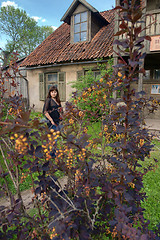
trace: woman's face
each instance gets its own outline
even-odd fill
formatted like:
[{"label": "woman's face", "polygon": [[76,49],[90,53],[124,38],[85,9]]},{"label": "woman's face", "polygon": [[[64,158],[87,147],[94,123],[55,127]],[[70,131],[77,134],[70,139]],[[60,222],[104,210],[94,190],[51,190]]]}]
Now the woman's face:
[{"label": "woman's face", "polygon": [[57,95],[57,91],[55,90],[51,91],[50,94],[51,98],[55,98]]}]

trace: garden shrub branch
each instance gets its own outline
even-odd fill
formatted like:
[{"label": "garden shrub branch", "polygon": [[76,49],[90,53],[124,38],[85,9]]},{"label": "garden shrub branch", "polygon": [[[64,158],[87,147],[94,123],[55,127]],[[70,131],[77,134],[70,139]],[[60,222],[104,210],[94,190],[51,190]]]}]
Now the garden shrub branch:
[{"label": "garden shrub branch", "polygon": [[[7,99],[3,97],[5,92],[4,81],[10,77],[9,71],[5,74],[0,74],[0,101],[0,129],[0,143],[2,158],[0,172],[2,180],[2,190],[5,195],[7,188],[11,201],[11,205],[9,209],[2,208],[0,222],[0,238],[5,239],[39,239],[44,240],[51,239],[56,240],[113,239],[117,240],[126,239],[150,240],[159,238],[158,233],[148,229],[149,222],[144,217],[144,210],[140,203],[146,199],[146,195],[143,191],[143,177],[150,168],[143,172],[139,169],[149,156],[153,146],[147,129],[141,125],[144,105],[149,103],[144,92],[138,92],[130,87],[133,82],[138,82],[138,73],[145,73],[142,62],[145,56],[143,52],[144,40],[150,40],[149,36],[142,36],[141,25],[137,26],[142,16],[142,9],[135,7],[135,0],[131,1],[130,7],[127,0],[124,7],[120,6],[115,8],[121,18],[120,30],[115,36],[125,34],[125,38],[120,40],[116,39],[114,43],[117,47],[117,54],[123,62],[113,67],[112,72],[107,72],[104,76],[88,85],[83,90],[73,93],[72,101],[66,103],[64,112],[63,127],[61,131],[49,130],[45,124],[41,122],[38,117],[34,118],[30,117],[31,110],[26,110],[22,102],[22,96],[14,94]],[[28,176],[31,178],[30,184],[34,194],[33,199],[35,214],[31,215],[24,205],[20,187]],[[95,133],[95,137],[89,134],[88,128],[92,125],[97,120],[101,127]],[[14,183],[18,197],[14,195],[5,183],[10,179]],[[62,188],[57,176],[57,171],[67,178],[67,183]],[[116,91],[122,93],[122,99],[114,99],[112,94]],[[11,67],[16,71],[17,67],[12,60]],[[11,85],[16,88],[15,82],[12,77]],[[123,53],[127,53],[127,60],[123,58]],[[155,110],[154,101],[151,106]],[[86,103],[88,108],[82,108]],[[13,147],[8,147],[11,142]],[[55,157],[50,153],[55,152]]]}]

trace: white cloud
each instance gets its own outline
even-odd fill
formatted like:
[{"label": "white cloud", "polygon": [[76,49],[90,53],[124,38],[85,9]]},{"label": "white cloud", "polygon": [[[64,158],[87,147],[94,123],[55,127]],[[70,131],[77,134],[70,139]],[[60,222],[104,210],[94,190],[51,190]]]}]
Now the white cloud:
[{"label": "white cloud", "polygon": [[15,2],[9,1],[5,1],[7,2],[2,2],[1,5],[1,7],[12,6],[16,8],[18,8],[18,6]]},{"label": "white cloud", "polygon": [[41,17],[36,16],[32,16],[32,17],[37,23],[40,19],[41,21]]},{"label": "white cloud", "polygon": [[42,21],[40,22],[46,22],[46,19],[42,19],[42,17],[34,16],[31,17],[37,22],[40,21],[38,22]]},{"label": "white cloud", "polygon": [[52,30],[56,30],[58,28],[54,26],[50,26],[54,29]]}]

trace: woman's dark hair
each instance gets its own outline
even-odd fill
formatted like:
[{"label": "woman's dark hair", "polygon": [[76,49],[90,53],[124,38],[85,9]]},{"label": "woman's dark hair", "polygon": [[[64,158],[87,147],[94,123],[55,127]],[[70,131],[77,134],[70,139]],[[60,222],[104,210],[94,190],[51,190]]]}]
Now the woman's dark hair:
[{"label": "woman's dark hair", "polygon": [[50,92],[52,91],[56,91],[57,92],[56,99],[56,100],[60,105],[61,103],[59,95],[59,92],[56,86],[51,86],[53,87],[50,87],[47,97],[47,98],[51,98]]}]

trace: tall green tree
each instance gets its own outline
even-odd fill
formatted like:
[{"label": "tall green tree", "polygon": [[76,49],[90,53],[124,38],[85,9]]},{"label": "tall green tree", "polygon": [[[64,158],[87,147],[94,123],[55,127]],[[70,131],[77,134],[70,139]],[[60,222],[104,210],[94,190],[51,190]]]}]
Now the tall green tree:
[{"label": "tall green tree", "polygon": [[8,38],[6,45],[4,50],[8,52],[18,51],[20,57],[22,57],[31,53],[45,38],[53,32],[53,28],[48,26],[46,26],[40,27],[34,19],[29,17],[26,12],[26,11],[12,6],[8,6],[6,7],[2,7],[0,10],[0,33],[5,34]]}]

